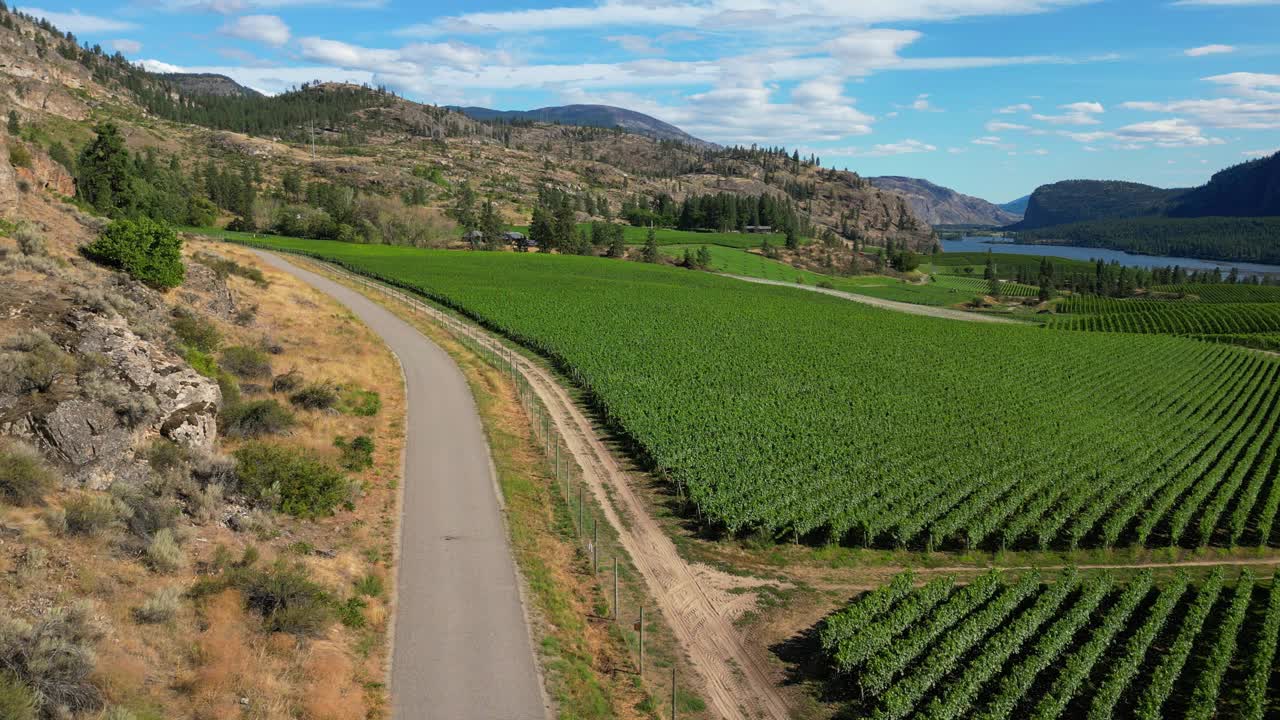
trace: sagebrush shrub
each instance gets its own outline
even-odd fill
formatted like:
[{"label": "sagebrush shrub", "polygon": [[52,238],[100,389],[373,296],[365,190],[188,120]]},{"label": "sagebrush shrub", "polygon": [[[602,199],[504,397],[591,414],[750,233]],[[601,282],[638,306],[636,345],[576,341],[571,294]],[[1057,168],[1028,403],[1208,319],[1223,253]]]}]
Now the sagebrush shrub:
[{"label": "sagebrush shrub", "polygon": [[92,608],[86,603],[79,602],[70,606],[53,609],[35,623],[29,623],[16,618],[0,616],[0,667],[31,690],[41,716],[60,717],[66,714],[99,710],[103,704],[101,692],[91,680],[96,661],[92,648],[101,634],[92,621]]},{"label": "sagebrush shrub", "polygon": [[262,350],[246,346],[233,346],[224,349],[220,355],[220,365],[226,370],[242,378],[249,378],[254,379],[270,377],[272,372],[270,357]]},{"label": "sagebrush shrub", "polygon": [[306,387],[292,394],[289,399],[291,403],[298,407],[311,410],[326,410],[334,408],[338,403],[340,398],[336,390],[327,384],[314,384]]},{"label": "sagebrush shrub", "polygon": [[73,377],[77,369],[75,360],[52,340],[49,335],[40,330],[29,330],[15,335],[4,343],[4,352],[0,354],[0,387],[19,394],[47,392],[62,380]]},{"label": "sagebrush shrub", "polygon": [[159,589],[154,593],[141,605],[133,610],[133,614],[136,621],[142,624],[154,624],[167,622],[176,616],[180,606],[182,593],[181,588],[174,586],[170,586]]},{"label": "sagebrush shrub", "polygon": [[293,369],[288,372],[278,375],[273,379],[272,386],[272,392],[283,393],[291,393],[296,391],[303,386],[305,380],[301,372],[296,369]]},{"label": "sagebrush shrub", "polygon": [[14,235],[19,251],[23,254],[29,256],[44,256],[48,255],[47,244],[42,234],[32,225],[28,223],[22,223],[18,227]]},{"label": "sagebrush shrub", "polygon": [[253,438],[279,433],[293,426],[296,422],[292,413],[271,398],[262,400],[238,403],[225,407],[220,415],[223,432],[230,437]]},{"label": "sagebrush shrub", "polygon": [[118,521],[118,513],[115,503],[106,495],[94,493],[83,493],[71,497],[63,505],[65,530],[71,534],[95,536],[104,532]]},{"label": "sagebrush shrub", "polygon": [[236,573],[231,583],[245,595],[247,605],[261,615],[268,631],[307,635],[317,634],[331,623],[333,618],[333,605],[330,597],[323,587],[311,580],[306,569],[301,566],[290,566],[281,561],[266,570],[247,568]]},{"label": "sagebrush shrub", "polygon": [[349,441],[342,436],[336,437],[334,443],[335,447],[341,450],[340,465],[350,471],[357,472],[373,466],[374,441],[367,436],[361,435]]},{"label": "sagebrush shrub", "polygon": [[156,571],[162,573],[172,573],[181,568],[185,560],[185,554],[179,546],[171,529],[166,528],[157,532],[151,540],[147,547],[146,554],[149,565]]},{"label": "sagebrush shrub", "polygon": [[43,501],[44,495],[57,483],[59,476],[35,449],[18,440],[0,439],[0,497],[13,504],[21,506],[37,504]]},{"label": "sagebrush shrub", "polygon": [[216,324],[204,317],[183,309],[176,309],[170,324],[179,342],[184,346],[196,349],[205,353],[212,353],[217,350],[222,340],[222,335]]}]

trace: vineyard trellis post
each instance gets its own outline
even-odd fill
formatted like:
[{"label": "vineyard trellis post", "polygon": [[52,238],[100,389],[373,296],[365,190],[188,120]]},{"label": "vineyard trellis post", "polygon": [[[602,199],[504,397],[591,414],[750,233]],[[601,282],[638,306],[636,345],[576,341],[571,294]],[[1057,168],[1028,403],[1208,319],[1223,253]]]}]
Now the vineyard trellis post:
[{"label": "vineyard trellis post", "polygon": [[638,674],[643,680],[644,654],[644,609],[642,604],[639,610],[639,619],[638,623],[639,639],[639,655]]},{"label": "vineyard trellis post", "polygon": [[618,560],[616,554],[613,559],[613,620],[616,625],[619,617],[619,589],[618,566]]}]

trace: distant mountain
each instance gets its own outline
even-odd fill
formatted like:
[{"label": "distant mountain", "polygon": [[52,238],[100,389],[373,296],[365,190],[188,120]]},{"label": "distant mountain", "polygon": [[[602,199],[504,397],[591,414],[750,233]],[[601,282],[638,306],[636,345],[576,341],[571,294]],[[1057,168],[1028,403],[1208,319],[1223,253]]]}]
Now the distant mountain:
[{"label": "distant mountain", "polygon": [[450,107],[478,121],[543,122],[567,125],[608,128],[620,128],[626,131],[659,140],[674,140],[698,147],[717,147],[712,144],[688,134],[678,127],[641,113],[617,107],[602,105],[568,105],[542,108],[526,111],[502,111],[477,107]]},{"label": "distant mountain", "polygon": [[1020,218],[1024,216],[1031,196],[1027,195],[1009,202],[999,205],[1001,209]]},{"label": "distant mountain", "polygon": [[1137,183],[1118,181],[1072,180],[1040,186],[1029,198],[1023,220],[1012,228],[1018,230],[1029,230],[1078,222],[1162,215],[1174,206],[1178,199],[1189,191],[1182,189],[1169,190]]},{"label": "distant mountain", "polygon": [[1280,216],[1280,151],[1268,157],[1261,158],[1225,169],[1213,175],[1209,182],[1186,193],[1168,214],[1175,217],[1197,217],[1214,216],[1247,217]]},{"label": "distant mountain", "polygon": [[230,97],[240,96],[247,97],[258,97],[262,94],[250,88],[241,85],[229,77],[224,75],[208,73],[163,73],[159,77],[175,85],[185,94],[192,95]]},{"label": "distant mountain", "polygon": [[1018,220],[1018,215],[1007,212],[987,201],[960,193],[925,180],[898,176],[883,176],[866,178],[877,188],[898,193],[905,198],[915,214],[931,225],[985,225],[996,226],[1009,224]]}]

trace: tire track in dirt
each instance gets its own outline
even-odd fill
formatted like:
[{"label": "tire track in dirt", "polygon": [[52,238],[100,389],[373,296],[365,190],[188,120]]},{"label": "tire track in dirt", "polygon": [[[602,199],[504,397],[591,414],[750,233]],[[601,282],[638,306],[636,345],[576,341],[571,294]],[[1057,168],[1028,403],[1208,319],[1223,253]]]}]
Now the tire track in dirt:
[{"label": "tire track in dirt", "polygon": [[789,719],[789,707],[776,685],[765,656],[749,648],[733,624],[734,606],[717,604],[699,579],[697,570],[686,561],[634,491],[610,451],[596,435],[594,427],[550,372],[509,348],[486,331],[434,309],[410,295],[326,264],[325,268],[370,289],[391,296],[417,312],[429,314],[440,324],[503,356],[524,377],[545,406],[558,431],[582,471],[582,476],[619,538],[686,654],[701,676],[708,703],[724,720]]}]

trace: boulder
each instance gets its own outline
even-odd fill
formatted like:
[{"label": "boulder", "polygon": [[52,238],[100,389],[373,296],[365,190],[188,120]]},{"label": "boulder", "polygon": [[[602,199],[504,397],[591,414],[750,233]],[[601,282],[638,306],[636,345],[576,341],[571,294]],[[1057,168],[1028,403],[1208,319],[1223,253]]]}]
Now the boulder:
[{"label": "boulder", "polygon": [[79,331],[78,352],[82,354],[98,354],[105,357],[108,363],[133,391],[147,393],[155,399],[159,412],[150,429],[180,444],[193,449],[211,449],[216,439],[216,418],[222,403],[221,389],[215,381],[199,374],[170,354],[148,341],[139,338],[121,317],[108,318],[84,312],[72,321]]}]

